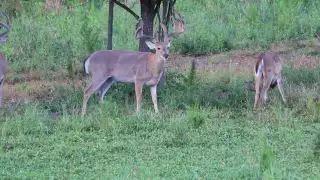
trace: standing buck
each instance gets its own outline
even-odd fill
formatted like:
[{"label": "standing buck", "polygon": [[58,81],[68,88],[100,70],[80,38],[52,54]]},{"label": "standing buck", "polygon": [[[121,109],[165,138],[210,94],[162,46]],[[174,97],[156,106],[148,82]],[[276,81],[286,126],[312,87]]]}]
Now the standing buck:
[{"label": "standing buck", "polygon": [[114,82],[133,83],[135,84],[136,103],[136,111],[138,112],[140,109],[142,98],[142,89],[144,84],[150,87],[151,94],[155,112],[158,112],[157,99],[157,85],[163,72],[164,66],[169,54],[170,43],[171,39],[181,33],[185,32],[185,25],[183,21],[177,20],[175,24],[175,32],[169,35],[166,26],[160,23],[164,33],[164,40],[161,42],[153,37],[143,35],[143,23],[139,23],[135,33],[135,38],[138,39],[144,38],[149,39],[146,43],[150,49],[155,49],[155,53],[147,52],[142,52],[126,50],[103,50],[95,52],[88,57],[84,62],[84,69],[86,73],[92,75],[90,85],[85,89],[84,93],[82,111],[83,116],[86,112],[86,108],[89,97],[94,93],[98,91],[98,98],[99,102],[103,101],[104,96]]},{"label": "standing buck", "polygon": [[[256,61],[254,70],[255,72],[255,97],[254,108],[256,108],[266,103],[267,97],[267,92],[269,88],[273,88],[277,86],[280,93],[284,102],[286,102],[286,99],[284,95],[282,84],[282,64],[279,58],[275,53],[271,52],[267,52],[260,54],[260,55]],[[261,88],[260,84],[263,79],[263,84],[262,88]]]},{"label": "standing buck", "polygon": [[[8,65],[6,60],[3,54],[0,51],[0,106],[2,106],[2,98],[3,88],[6,72],[7,74],[8,69]],[[0,34],[0,44],[5,44],[8,40],[8,33],[10,30],[10,24],[8,16],[3,12],[1,12],[6,18],[6,24],[5,24],[0,21],[0,27],[6,31]]]}]

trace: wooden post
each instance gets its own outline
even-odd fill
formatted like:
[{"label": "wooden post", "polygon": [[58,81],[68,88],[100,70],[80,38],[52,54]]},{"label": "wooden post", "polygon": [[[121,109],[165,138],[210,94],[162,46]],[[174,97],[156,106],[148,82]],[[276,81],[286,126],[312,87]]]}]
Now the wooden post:
[{"label": "wooden post", "polygon": [[108,50],[112,50],[112,41],[113,31],[112,33],[113,29],[113,16],[114,4],[113,0],[109,0],[109,5],[108,20],[108,41],[107,48]]}]

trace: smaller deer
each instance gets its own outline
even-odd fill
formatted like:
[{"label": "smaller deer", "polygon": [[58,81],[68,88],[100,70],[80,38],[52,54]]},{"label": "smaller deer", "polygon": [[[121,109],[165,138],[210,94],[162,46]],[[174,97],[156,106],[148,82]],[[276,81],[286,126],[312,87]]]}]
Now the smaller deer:
[{"label": "smaller deer", "polygon": [[[3,87],[6,74],[8,70],[8,65],[5,57],[0,51],[0,106],[2,106],[2,101]],[[8,34],[10,30],[10,23],[9,18],[6,14],[5,12],[1,12],[6,18],[6,24],[0,22],[0,27],[5,29],[5,32],[1,33],[0,36],[0,44],[5,44],[8,40]]]},{"label": "smaller deer", "polygon": [[[256,108],[260,106],[260,105],[264,105],[267,99],[267,92],[269,88],[273,88],[277,86],[280,93],[282,97],[282,101],[286,103],[286,99],[283,91],[282,82],[282,64],[279,57],[275,53],[271,52],[263,52],[265,53],[261,53],[255,63],[254,71],[255,75],[255,97],[254,108]],[[263,80],[263,85],[261,88],[260,84]]]},{"label": "smaller deer", "polygon": [[155,53],[124,50],[103,50],[92,53],[84,62],[84,71],[92,76],[90,85],[85,89],[84,93],[82,111],[83,116],[86,112],[86,108],[88,99],[94,92],[98,92],[98,98],[99,102],[103,101],[104,96],[114,82],[133,83],[135,84],[136,103],[136,111],[138,112],[140,109],[142,98],[142,88],[144,84],[150,87],[151,94],[155,112],[158,112],[157,97],[157,85],[163,72],[165,65],[165,63],[169,55],[170,42],[172,38],[184,32],[185,28],[184,22],[178,20],[175,24],[175,32],[169,35],[166,26],[160,23],[164,33],[164,40],[161,42],[153,37],[143,35],[143,22],[141,21],[137,24],[137,28],[135,34],[135,39],[146,38],[152,41],[146,41],[146,43],[150,49],[155,49]]}]

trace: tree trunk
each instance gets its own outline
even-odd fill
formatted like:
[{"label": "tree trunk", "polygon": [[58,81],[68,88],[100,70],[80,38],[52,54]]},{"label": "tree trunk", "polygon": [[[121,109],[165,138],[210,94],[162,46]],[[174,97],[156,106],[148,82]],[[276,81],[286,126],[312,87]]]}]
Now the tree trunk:
[{"label": "tree trunk", "polygon": [[[141,5],[141,17],[144,23],[144,27],[143,31],[144,35],[151,36],[153,36],[153,27],[154,19],[156,15],[158,9],[156,8],[157,2],[159,6],[161,2],[162,1],[142,0],[140,1]],[[149,50],[148,46],[146,44],[144,39],[141,39],[139,43],[139,50],[142,52],[148,52]],[[166,83],[166,70],[165,68],[159,82],[158,87],[163,88],[165,87]]]},{"label": "tree trunk", "polygon": [[109,0],[109,10],[108,14],[109,12],[108,19],[108,41],[107,48],[108,50],[112,50],[112,41],[113,31],[112,33],[113,29],[113,16],[114,2],[111,0]]},{"label": "tree trunk", "polygon": [[[154,8],[155,6],[154,1],[150,0],[141,0],[141,17],[144,23],[144,25],[143,34],[149,36],[153,36],[153,26],[154,18],[156,14],[155,10],[154,12]],[[141,39],[139,43],[139,49],[141,52],[145,52],[149,51],[149,49],[147,45],[145,43],[145,39]]]}]

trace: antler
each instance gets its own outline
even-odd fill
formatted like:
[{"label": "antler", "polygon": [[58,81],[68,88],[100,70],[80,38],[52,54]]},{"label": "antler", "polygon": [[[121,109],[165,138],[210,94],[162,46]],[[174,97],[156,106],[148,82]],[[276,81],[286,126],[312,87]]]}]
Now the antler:
[{"label": "antler", "polygon": [[163,31],[164,37],[164,41],[167,41],[168,39],[168,31],[166,26],[162,23],[160,23],[160,25]]},{"label": "antler", "polygon": [[[174,32],[169,35],[168,36],[168,31],[165,25],[161,23],[160,24],[161,28],[163,29],[164,37],[164,41],[169,41],[174,37],[182,33],[186,34],[186,28],[184,20],[184,18],[179,12],[178,15],[179,18],[177,19],[176,20],[174,24]],[[151,36],[149,36],[143,35],[143,26],[144,24],[141,18],[136,25],[135,40],[142,39],[142,38],[149,39],[153,41],[155,41],[155,38]]]},{"label": "antler", "polygon": [[0,34],[0,44],[5,44],[8,40],[8,35],[7,35],[10,30],[10,23],[9,18],[6,13],[2,11],[2,13],[6,18],[6,24],[5,24],[1,22],[0,21],[0,26],[5,28],[6,30],[6,31]]},{"label": "antler", "polygon": [[143,35],[143,28],[144,24],[142,19],[140,19],[136,25],[135,39],[137,39],[135,40],[146,38],[144,39],[149,39],[153,41],[155,40],[155,38],[151,36],[149,36]]},{"label": "antler", "polygon": [[174,37],[182,33],[184,33],[186,36],[186,28],[184,20],[184,18],[179,12],[178,15],[179,17],[174,24],[174,33],[171,34],[167,36],[168,40],[170,40]]}]

